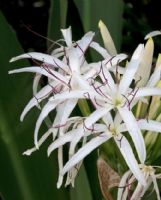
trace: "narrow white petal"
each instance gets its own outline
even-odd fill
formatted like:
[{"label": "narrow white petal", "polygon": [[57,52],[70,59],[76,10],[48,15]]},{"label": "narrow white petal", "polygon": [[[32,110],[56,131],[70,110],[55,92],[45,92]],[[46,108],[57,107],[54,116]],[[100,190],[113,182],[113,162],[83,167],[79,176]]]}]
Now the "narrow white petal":
[{"label": "narrow white petal", "polygon": [[45,76],[53,80],[59,81],[63,83],[61,84],[66,84],[66,85],[68,84],[68,80],[63,76],[59,73],[55,71],[51,70],[51,73],[50,73],[46,70],[40,67],[24,67],[26,68],[17,69],[9,71],[9,74],[17,73],[26,72],[31,72],[40,74]]},{"label": "narrow white petal", "polygon": [[116,143],[120,150],[127,164],[132,172],[136,178],[141,184],[146,185],[146,183],[142,173],[136,160],[130,145],[127,139],[123,136],[119,139],[121,140],[117,140],[117,138],[113,138],[115,139]]},{"label": "narrow white petal", "polygon": [[160,79],[161,71],[161,65],[159,65],[152,74],[147,84],[148,87],[153,87],[157,84]]},{"label": "narrow white petal", "polygon": [[61,31],[65,40],[66,43],[68,47],[71,47],[72,45],[72,35],[71,26],[68,27],[70,28],[65,29],[61,29]]},{"label": "narrow white petal", "polygon": [[82,39],[76,42],[77,44],[77,51],[81,57],[82,54],[83,56],[85,52],[91,43],[95,34],[96,33],[89,31],[91,32],[88,32],[81,38]]},{"label": "narrow white petal", "polygon": [[128,187],[130,183],[128,181],[129,176],[130,178],[131,172],[130,170],[126,172],[122,177],[118,187],[117,200],[121,200],[125,199],[126,200],[126,198],[128,194],[128,190],[129,188]]},{"label": "narrow white petal", "polygon": [[74,154],[71,158],[65,165],[61,173],[62,173],[63,176],[67,171],[68,171],[74,166],[78,163],[83,159],[90,153],[99,146],[105,142],[111,137],[109,136],[108,135],[104,133],[97,137],[93,139],[89,142],[85,144],[82,148],[79,149],[77,153]]},{"label": "narrow white petal", "polygon": [[87,128],[91,128],[89,127],[96,122],[110,111],[110,110],[114,107],[110,106],[106,108],[100,108],[95,111],[88,117],[86,119],[84,122],[84,123]]},{"label": "narrow white petal", "polygon": [[156,35],[161,35],[161,31],[157,30],[155,31],[153,31],[147,34],[144,39],[146,40],[147,39],[151,37],[158,36]]},{"label": "narrow white petal", "polygon": [[103,64],[102,73],[100,74],[100,78],[101,78],[103,82],[107,82],[107,90],[109,90],[109,92],[115,92],[116,90],[116,85],[113,78],[112,77],[110,73],[106,67],[105,68]]},{"label": "narrow white petal", "polygon": [[104,65],[105,65],[107,69],[110,69],[115,66],[118,66],[119,63],[127,58],[127,55],[122,53],[121,54],[117,54],[116,56],[109,58],[108,58],[102,62],[103,64]]},{"label": "narrow white petal", "polygon": [[75,49],[76,48],[72,48],[68,50],[67,53],[69,60],[69,65],[72,72],[75,72],[80,73],[80,68],[81,64],[80,61],[81,61],[77,52]]},{"label": "narrow white petal", "polygon": [[150,176],[152,177],[152,179],[154,186],[155,191],[157,196],[157,200],[161,200],[160,196],[160,192],[158,186],[155,175]]},{"label": "narrow white petal", "polygon": [[60,175],[60,172],[63,168],[63,147],[61,146],[58,150],[58,159],[59,171],[59,175],[57,183],[57,188],[59,189],[61,186],[63,182],[63,177],[61,173]]},{"label": "narrow white petal", "polygon": [[[40,147],[43,143],[50,135],[52,132],[50,128],[46,133],[42,135],[42,136],[38,142],[38,146]],[[23,155],[25,155],[29,156],[38,149],[35,147],[29,149],[24,152],[23,151]]]},{"label": "narrow white petal", "polygon": [[161,88],[154,88],[156,87],[152,88],[147,88],[149,87],[145,88],[147,87],[143,88],[139,88],[138,92],[136,93],[135,98],[140,98],[148,96],[161,96]]},{"label": "narrow white petal", "polygon": [[29,111],[29,110],[35,106],[38,106],[41,101],[49,96],[51,91],[52,91],[52,90],[51,86],[48,85],[44,87],[34,96],[36,97],[33,97],[25,107],[20,117],[20,119],[22,122],[25,116]]},{"label": "narrow white petal", "polygon": [[157,132],[160,132],[161,134],[161,122],[156,121],[152,120],[146,120],[142,119],[138,121],[138,125],[140,129],[145,130]]},{"label": "narrow white petal", "polygon": [[35,52],[29,52],[31,53],[26,53],[19,56],[14,57],[9,61],[12,62],[22,59],[26,58],[35,59],[40,61],[44,63],[47,63],[54,66],[54,67],[59,68],[59,67],[63,69],[63,70],[67,72],[68,70],[68,66],[63,62],[57,58],[53,56],[46,54]]},{"label": "narrow white petal", "polygon": [[122,118],[125,123],[127,130],[129,133],[133,141],[136,148],[136,150],[138,154],[139,158],[142,163],[144,163],[144,162],[146,158],[146,152],[145,143],[141,132],[136,120],[131,111],[130,111],[126,108],[120,108],[118,109],[120,114]]},{"label": "narrow white petal", "polygon": [[38,142],[38,132],[41,125],[43,121],[51,111],[55,109],[55,108],[59,102],[58,101],[54,103],[52,102],[48,102],[44,107],[41,112],[41,114],[40,114],[36,123],[36,125],[34,133],[34,143],[37,149],[38,147],[39,149]]},{"label": "narrow white petal", "polygon": [[107,59],[111,58],[111,56],[107,51],[107,50],[102,47],[97,43],[93,41],[92,42],[90,45],[90,47],[91,47],[96,50],[99,54],[101,54],[103,58]]},{"label": "narrow white petal", "polygon": [[47,152],[48,156],[50,156],[51,152],[58,148],[58,147],[62,146],[68,142],[70,142],[74,136],[76,131],[72,130],[74,131],[71,131],[60,137],[52,143],[49,145]]},{"label": "narrow white petal", "polygon": [[64,105],[63,110],[60,114],[61,114],[61,117],[60,124],[65,124],[68,118],[72,112],[75,107],[77,103],[77,100],[73,99],[75,100],[67,100]]},{"label": "narrow white petal", "polygon": [[36,94],[38,91],[38,86],[42,75],[40,74],[36,74],[33,81],[33,95],[37,95]]},{"label": "narrow white petal", "polygon": [[142,198],[142,194],[144,190],[144,186],[138,182],[138,183],[130,199],[131,200],[140,200]]},{"label": "narrow white petal", "polygon": [[94,92],[90,90],[74,90],[76,91],[64,92],[61,94],[57,94],[53,97],[50,98],[49,101],[61,100],[74,99],[92,99],[96,98],[100,100],[106,100],[101,97],[101,96]]},{"label": "narrow white petal", "polygon": [[121,80],[119,85],[119,89],[121,94],[125,94],[125,93],[129,87],[131,83],[134,78],[136,72],[139,66],[141,57],[144,49],[144,46],[141,44],[140,44],[135,51],[132,57],[130,62],[129,62],[127,66],[124,74]]},{"label": "narrow white petal", "polygon": [[108,112],[104,117],[103,115],[102,119],[105,123],[107,128],[109,125],[109,124],[113,124],[113,120],[112,116],[110,112]]}]

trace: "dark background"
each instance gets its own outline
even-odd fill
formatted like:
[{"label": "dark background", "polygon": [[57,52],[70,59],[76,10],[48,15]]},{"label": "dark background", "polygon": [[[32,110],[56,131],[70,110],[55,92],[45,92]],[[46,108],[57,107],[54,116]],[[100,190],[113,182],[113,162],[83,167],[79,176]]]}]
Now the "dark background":
[{"label": "dark background", "polygon": [[[23,47],[26,52],[31,48],[37,50],[35,51],[39,51],[46,52],[46,41],[42,38],[37,35],[36,33],[40,34],[40,35],[45,36],[47,35],[48,15],[50,4],[50,0],[0,0],[0,8],[8,21],[16,31],[19,40]],[[122,46],[121,50],[125,50],[131,53],[138,43],[143,41],[144,36],[150,31],[157,30],[161,28],[161,21],[160,2],[157,0],[124,0],[124,12],[123,16],[124,20],[122,33],[123,35]],[[161,46],[161,43],[158,38],[158,45],[156,46]],[[73,0],[69,0],[69,4],[71,4]],[[29,28],[36,32],[34,34]]]}]

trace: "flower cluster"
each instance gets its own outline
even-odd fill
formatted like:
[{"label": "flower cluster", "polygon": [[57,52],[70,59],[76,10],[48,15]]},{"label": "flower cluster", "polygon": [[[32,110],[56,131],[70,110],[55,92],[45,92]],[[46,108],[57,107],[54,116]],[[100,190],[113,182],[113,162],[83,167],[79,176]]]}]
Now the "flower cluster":
[{"label": "flower cluster", "polygon": [[[156,34],[149,34],[146,39],[148,39],[146,44],[139,44],[136,48],[130,60],[125,62],[127,58],[127,54],[118,54],[109,33],[104,24],[100,21],[99,26],[106,49],[94,41],[96,33],[92,32],[87,33],[79,40],[73,43],[72,38],[71,28],[61,30],[63,37],[63,43],[57,43],[58,47],[53,50],[51,55],[34,52],[26,53],[22,55],[12,58],[11,62],[21,59],[28,58],[33,60],[36,66],[22,68],[13,70],[9,74],[25,72],[32,72],[36,74],[33,83],[33,97],[26,106],[20,118],[21,122],[30,109],[37,106],[41,111],[36,123],[34,134],[34,147],[22,153],[28,155],[39,149],[43,142],[51,135],[52,141],[47,150],[48,157],[55,149],[58,149],[59,176],[57,184],[58,189],[62,185],[64,175],[67,173],[66,185],[72,184],[74,187],[74,181],[84,158],[92,151],[111,138],[113,138],[127,165],[135,178],[144,189],[149,183],[143,169],[139,164],[144,164],[147,157],[146,152],[146,147],[142,131],[146,131],[161,132],[161,123],[153,119],[149,119],[145,116],[140,118],[138,113],[139,105],[143,104],[148,105],[149,101],[149,97],[154,98],[161,96],[161,90],[157,85],[160,80],[161,65],[159,56],[155,69],[151,72],[154,46],[151,36]],[[48,117],[52,111],[55,116],[46,133],[45,132],[39,139],[38,134],[43,121]],[[103,58],[98,62],[89,63],[86,54],[87,50],[92,48]],[[69,145],[69,159],[65,164],[63,158],[63,146],[68,143]],[[74,115],[72,111],[78,107],[78,105],[83,115]],[[46,85],[42,88],[40,84],[42,77],[46,77]],[[126,185],[125,177],[122,182]],[[130,135],[125,138],[125,133]],[[133,144],[136,150],[134,154]],[[130,137],[133,141],[127,139]]]}]

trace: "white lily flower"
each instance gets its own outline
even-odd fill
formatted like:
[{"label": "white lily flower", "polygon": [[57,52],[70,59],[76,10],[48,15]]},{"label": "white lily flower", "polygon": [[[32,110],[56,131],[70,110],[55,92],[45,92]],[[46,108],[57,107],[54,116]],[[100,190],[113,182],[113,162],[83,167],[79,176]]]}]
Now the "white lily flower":
[{"label": "white lily flower", "polygon": [[[64,167],[60,175],[60,176],[65,174],[65,173],[73,170],[75,165],[76,165],[82,161],[89,153],[107,141],[112,137],[113,137],[125,160],[127,164],[136,178],[138,179],[141,184],[141,185],[146,183],[145,182],[138,168],[138,165],[131,148],[130,145],[125,137],[124,138],[123,132],[127,132],[128,131],[125,123],[123,123],[119,114],[117,114],[113,122],[111,115],[109,114],[101,119],[106,123],[104,124],[94,124],[90,129],[86,129],[84,126],[84,137],[92,136],[97,135],[99,136],[95,137],[88,142],[84,145],[75,153],[75,149],[71,151],[72,147],[72,142],[76,139],[74,139],[79,132],[83,129],[83,127],[81,126],[66,133],[64,136],[60,137],[51,144],[48,149],[48,155],[50,155],[52,151],[67,143],[70,143],[69,157],[71,157]],[[138,127],[142,130],[149,130],[161,133],[161,123],[151,120],[146,120],[142,119],[137,121],[137,123]],[[135,135],[131,135],[133,141],[135,141],[136,140]],[[76,142],[78,143],[80,140]]]},{"label": "white lily flower", "polygon": [[[142,199],[142,198],[148,190],[151,185],[152,184],[153,184],[156,195],[157,200],[161,200],[160,195],[159,189],[157,183],[157,179],[160,179],[161,177],[161,173],[157,174],[156,173],[156,168],[161,168],[157,166],[153,166],[142,164],[139,165],[139,166],[145,179],[146,179],[147,184],[145,186],[140,184],[139,181],[133,193],[130,190],[130,200],[135,200]],[[132,174],[130,170],[123,175],[123,176],[120,182],[118,191],[117,200],[123,200],[129,199],[129,190],[133,185],[134,181],[135,183],[135,178]],[[149,196],[148,198],[150,198]]]},{"label": "white lily flower", "polygon": [[[122,132],[127,131],[126,125],[121,123],[121,120],[122,121],[119,115],[117,115],[113,122],[111,115],[109,114],[102,118],[105,124],[95,124],[90,127],[90,129],[86,129],[86,127],[84,127],[84,137],[97,134],[98,136],[95,137],[88,142],[81,148],[75,154],[75,150],[71,150],[73,149],[73,145],[72,143],[75,139],[73,138],[81,131],[82,127],[82,126],[79,127],[75,130],[73,130],[67,133],[62,137],[61,137],[56,140],[49,146],[48,151],[48,155],[50,155],[53,150],[69,142],[71,143],[69,153],[70,153],[71,157],[64,167],[62,171],[62,176],[81,161],[92,151],[113,137],[125,160],[127,164],[134,174],[137,179],[143,184],[145,184],[145,182],[141,174],[136,160],[130,145],[129,143],[122,133]],[[140,127],[143,123],[144,122],[140,123]],[[160,126],[160,131],[161,129],[161,124]],[[132,137],[135,138],[135,136]],[[79,142],[78,140],[77,143]]]}]

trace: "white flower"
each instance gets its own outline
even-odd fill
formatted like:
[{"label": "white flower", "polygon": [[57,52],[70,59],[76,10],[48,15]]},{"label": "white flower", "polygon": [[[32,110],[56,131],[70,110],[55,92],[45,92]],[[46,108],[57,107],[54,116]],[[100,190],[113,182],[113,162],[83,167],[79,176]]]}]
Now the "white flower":
[{"label": "white flower", "polygon": [[[112,137],[113,137],[125,160],[127,164],[136,178],[142,183],[145,183],[140,172],[139,173],[139,168],[130,145],[126,138],[124,137],[123,132],[127,132],[127,128],[125,123],[122,123],[122,120],[119,114],[117,112],[116,118],[115,116],[114,122],[109,112],[109,114],[103,117],[102,119],[104,123],[100,124],[97,123],[93,125],[88,130],[87,128],[80,125],[77,129],[73,129],[69,132],[68,132],[63,136],[54,141],[49,147],[48,150],[48,155],[50,155],[52,151],[66,143],[70,142],[69,156],[69,160],[64,167],[62,171],[62,176],[67,172],[72,169],[74,169],[75,164],[76,165],[84,159],[90,152],[98,147],[103,143],[107,141]],[[138,120],[137,123],[138,127],[142,130],[149,130],[157,132],[161,132],[161,123],[151,120],[146,121],[148,120],[141,119],[143,120]],[[75,153],[75,149],[74,149],[76,144],[75,142],[79,143],[78,139],[76,142],[75,139],[76,135],[81,131],[82,128],[84,131],[84,137],[94,136],[94,138],[93,138],[84,145]],[[136,140],[135,135],[131,135],[133,141]]]},{"label": "white flower", "polygon": [[[156,194],[157,200],[161,200],[160,195],[159,189],[157,183],[157,179],[160,179],[161,177],[161,173],[157,174],[156,173],[156,168],[161,168],[157,166],[153,166],[142,164],[139,165],[139,166],[145,179],[146,179],[147,184],[145,186],[140,184],[139,181],[133,193],[132,194],[130,190],[130,200],[135,200],[142,199],[142,198],[146,192],[150,188],[151,184],[153,184]],[[129,191],[131,187],[132,189],[133,184],[135,181],[135,179],[132,174],[130,170],[129,169],[123,176],[120,182],[118,191],[117,200],[123,200],[129,199]]]}]

